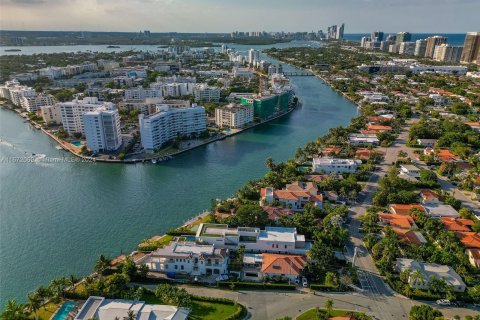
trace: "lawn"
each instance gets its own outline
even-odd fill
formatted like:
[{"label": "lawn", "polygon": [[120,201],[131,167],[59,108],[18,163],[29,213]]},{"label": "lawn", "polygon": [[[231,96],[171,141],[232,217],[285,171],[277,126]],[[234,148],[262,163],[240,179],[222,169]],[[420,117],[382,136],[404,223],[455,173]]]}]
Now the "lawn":
[{"label": "lawn", "polygon": [[[189,316],[189,319],[194,320],[219,320],[226,319],[233,315],[233,314],[242,307],[239,305],[232,305],[215,302],[203,301],[196,300],[192,299],[192,304],[191,308],[192,310]],[[145,294],[141,300],[149,304],[160,304],[160,301],[152,294]]]},{"label": "lawn", "polygon": [[[53,303],[48,303],[45,307],[41,307],[38,311],[38,319],[41,320],[49,320],[51,317],[55,312],[61,305],[62,303],[55,304]],[[32,314],[28,317],[35,320],[35,315],[33,314]]]},{"label": "lawn", "polygon": [[225,304],[192,300],[192,311],[190,315],[189,314],[189,319],[196,320],[202,319],[203,320],[220,320],[229,318],[232,315],[240,308],[240,306],[230,305]]},{"label": "lawn", "polygon": [[[302,313],[295,318],[295,320],[305,320],[316,319],[317,317],[317,311],[315,308],[308,310],[306,312]],[[352,311],[342,310],[338,310],[334,309],[332,312],[331,317],[340,316],[344,316],[350,313],[352,313]],[[324,312],[325,312],[325,309],[319,309]]]}]

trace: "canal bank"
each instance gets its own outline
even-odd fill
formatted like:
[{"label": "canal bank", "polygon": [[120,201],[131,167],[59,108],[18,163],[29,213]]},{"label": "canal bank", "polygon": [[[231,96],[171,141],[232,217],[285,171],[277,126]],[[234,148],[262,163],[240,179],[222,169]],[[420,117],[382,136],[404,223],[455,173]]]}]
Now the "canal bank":
[{"label": "canal bank", "polygon": [[[355,106],[314,77],[291,77],[297,95],[304,103],[287,116],[249,130],[239,135],[219,141],[177,156],[174,161],[165,162],[155,166],[134,165],[128,166],[114,166],[98,163],[65,162],[51,163],[42,162],[28,163],[15,163],[4,161],[0,164],[0,248],[0,302],[3,306],[7,299],[16,298],[23,301],[27,292],[47,283],[54,277],[71,274],[82,276],[90,273],[95,260],[101,254],[113,256],[132,251],[141,240],[166,231],[183,223],[209,207],[211,198],[228,198],[248,180],[262,177],[266,171],[264,160],[270,156],[276,161],[285,160],[293,156],[297,148],[327,132],[329,128],[347,125],[356,114]],[[14,113],[0,110],[0,159],[20,156],[25,152],[39,154],[49,157],[60,157],[64,152],[55,149],[56,143],[35,129],[31,129]],[[244,46],[237,49],[245,52],[250,47]],[[298,70],[285,65],[285,70]]]}]

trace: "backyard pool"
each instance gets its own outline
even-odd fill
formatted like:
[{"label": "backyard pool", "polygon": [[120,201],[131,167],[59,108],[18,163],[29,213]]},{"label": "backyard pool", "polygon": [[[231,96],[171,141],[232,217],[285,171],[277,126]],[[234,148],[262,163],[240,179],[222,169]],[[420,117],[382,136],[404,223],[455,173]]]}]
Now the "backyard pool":
[{"label": "backyard pool", "polygon": [[72,141],[71,144],[77,147],[81,147],[82,145],[80,141]]},{"label": "backyard pool", "polygon": [[75,307],[75,303],[71,301],[67,301],[60,307],[52,318],[51,320],[66,320],[70,312]]}]

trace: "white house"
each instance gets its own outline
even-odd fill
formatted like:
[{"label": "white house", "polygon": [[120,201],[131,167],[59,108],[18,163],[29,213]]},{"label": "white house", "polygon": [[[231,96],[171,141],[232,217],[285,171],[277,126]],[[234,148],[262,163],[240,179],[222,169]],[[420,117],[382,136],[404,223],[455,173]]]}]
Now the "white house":
[{"label": "white house", "polygon": [[190,312],[190,309],[168,305],[148,304],[142,301],[138,301],[118,299],[107,299],[103,297],[94,296],[90,296],[80,309],[74,320],[88,320],[92,319],[105,320],[124,319],[128,317],[129,311],[133,311],[137,320],[186,320]]},{"label": "white house", "polygon": [[313,158],[312,169],[314,172],[337,173],[352,173],[356,172],[358,168],[362,163],[362,161],[357,159],[343,159],[335,158],[323,157],[321,158]]},{"label": "white house", "polygon": [[228,249],[219,247],[212,244],[198,244],[194,242],[172,242],[166,247],[158,249],[135,262],[139,265],[146,264],[150,271],[166,273],[173,275],[177,273],[186,274],[193,276],[199,276],[224,275],[228,273],[228,264],[229,258]]},{"label": "white house", "polygon": [[351,145],[362,146],[367,146],[372,145],[374,146],[379,144],[379,140],[376,135],[377,134],[370,134],[354,133],[349,135],[349,141]]},{"label": "white house", "polygon": [[[407,270],[411,271],[409,282],[410,287],[427,290],[430,285],[430,277],[432,276],[438,279],[444,279],[448,285],[452,286],[455,292],[464,292],[466,288],[466,285],[460,276],[449,266],[431,263],[425,263],[417,260],[402,258],[398,258],[396,262],[396,267],[399,273],[400,272]],[[421,276],[419,279],[415,274],[417,270]]]},{"label": "white house", "polygon": [[304,255],[311,246],[311,242],[305,240],[305,236],[297,234],[296,228],[266,227],[264,231],[258,228],[248,227],[229,228],[227,224],[201,224],[197,231],[196,236],[196,241],[204,242],[215,245],[215,247],[227,248],[237,250],[240,246],[244,246],[247,252],[277,253],[290,254],[299,254]]},{"label": "white house", "polygon": [[429,216],[434,218],[451,217],[456,218],[461,216],[459,214],[452,206],[434,202],[435,203],[427,203],[423,206],[427,212]]}]

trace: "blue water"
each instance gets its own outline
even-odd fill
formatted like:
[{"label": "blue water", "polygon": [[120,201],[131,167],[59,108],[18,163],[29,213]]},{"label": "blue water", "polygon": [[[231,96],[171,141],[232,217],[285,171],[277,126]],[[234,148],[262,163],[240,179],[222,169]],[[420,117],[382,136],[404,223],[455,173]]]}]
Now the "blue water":
[{"label": "blue water", "polygon": [[[456,45],[463,46],[466,34],[466,33],[457,34],[453,34],[435,33],[437,34],[429,33],[412,33],[412,41],[415,41],[419,39],[425,39],[431,36],[438,35],[447,37],[447,43],[452,45]],[[362,37],[366,36],[370,36],[370,33],[359,33],[355,34],[345,34],[344,37],[347,40],[356,41],[360,41]],[[396,34],[396,32],[384,32],[384,40],[388,34]]]},{"label": "blue water", "polygon": [[78,147],[82,146],[81,142],[79,141],[74,141],[72,142],[71,143],[71,144]]},{"label": "blue water", "polygon": [[53,317],[51,320],[63,320],[67,318],[71,310],[75,307],[75,303],[71,301],[67,301],[62,305],[58,311]]}]

